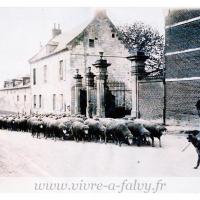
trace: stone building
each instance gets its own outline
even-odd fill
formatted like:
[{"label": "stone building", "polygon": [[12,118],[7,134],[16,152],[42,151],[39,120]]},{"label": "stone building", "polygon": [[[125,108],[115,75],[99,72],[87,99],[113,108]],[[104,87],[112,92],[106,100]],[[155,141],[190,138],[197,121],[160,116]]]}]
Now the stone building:
[{"label": "stone building", "polygon": [[9,80],[4,81],[3,89],[2,87],[0,90],[0,112],[20,113],[27,113],[29,114],[31,110],[30,104],[31,100],[30,80],[30,76],[26,76],[22,77]]},{"label": "stone building", "polygon": [[[33,112],[46,113],[57,113],[68,112],[74,115],[75,111],[75,79],[76,69],[79,69],[78,73],[82,76],[82,85],[79,92],[80,98],[80,113],[85,115],[86,111],[87,98],[86,91],[86,74],[88,71],[88,67],[91,67],[91,72],[97,75],[98,69],[93,65],[100,57],[99,52],[103,52],[103,59],[105,59],[111,64],[108,68],[108,76],[107,80],[108,92],[111,98],[106,98],[113,102],[104,102],[108,105],[113,105],[116,112],[125,114],[130,113],[131,107],[131,84],[130,61],[126,58],[129,54],[120,39],[115,27],[107,15],[106,12],[101,10],[97,12],[91,22],[85,27],[73,33],[62,33],[60,27],[54,27],[52,31],[52,37],[46,45],[35,55],[29,61],[31,68],[31,108]],[[95,76],[94,81],[94,86],[91,90],[92,93],[91,100],[94,106],[93,112],[96,114],[96,89],[97,85]]]},{"label": "stone building", "polygon": [[170,10],[168,15],[166,18],[165,36],[166,38],[165,61],[166,69],[166,115],[167,119],[173,119],[176,121],[180,121],[195,122],[195,119],[198,119],[197,113],[195,105],[197,101],[200,97],[200,56],[199,58],[200,50],[200,9],[180,9],[178,10]]}]

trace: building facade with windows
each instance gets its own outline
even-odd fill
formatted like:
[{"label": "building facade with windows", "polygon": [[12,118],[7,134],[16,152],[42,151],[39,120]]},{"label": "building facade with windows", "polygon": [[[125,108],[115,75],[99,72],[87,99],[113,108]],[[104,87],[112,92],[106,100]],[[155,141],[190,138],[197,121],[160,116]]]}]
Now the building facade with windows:
[{"label": "building facade with windows", "polygon": [[31,103],[30,105],[31,99],[30,79],[29,75],[24,77],[21,77],[16,79],[8,80],[4,81],[4,85],[2,89],[0,89],[0,112],[1,112],[20,113],[29,114],[31,111]]},{"label": "building facade with windows", "polygon": [[[96,74],[97,70],[93,65],[99,58],[99,52],[104,52],[105,59],[112,65],[108,67],[108,86],[114,98],[116,108],[122,108],[128,113],[131,109],[131,62],[126,58],[129,54],[128,51],[124,46],[119,36],[115,27],[107,15],[106,12],[101,10],[97,12],[92,21],[82,28],[72,33],[62,33],[60,27],[54,27],[52,31],[52,37],[46,45],[42,47],[38,53],[29,60],[31,73],[30,72],[31,82],[31,108],[33,112],[44,113],[59,113],[66,112],[74,115],[75,99],[74,101],[75,85],[75,81],[74,77],[77,68],[82,78],[81,101],[82,113],[80,114],[85,114],[86,107],[86,79],[85,75],[90,67],[92,72]],[[95,87],[94,89],[93,101],[95,113]]]}]

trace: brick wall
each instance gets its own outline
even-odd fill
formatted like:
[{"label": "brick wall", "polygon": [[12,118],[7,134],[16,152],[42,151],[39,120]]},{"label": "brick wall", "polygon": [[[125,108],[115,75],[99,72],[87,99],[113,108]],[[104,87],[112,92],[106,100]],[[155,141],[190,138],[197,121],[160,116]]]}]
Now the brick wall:
[{"label": "brick wall", "polygon": [[181,81],[167,82],[166,85],[166,94],[167,98],[166,111],[167,119],[172,118],[179,121],[188,121],[188,122],[194,119],[198,118],[196,109],[195,105],[197,101],[200,97],[200,80],[192,80],[190,81]]},{"label": "brick wall", "polygon": [[195,77],[199,77],[200,75],[200,71],[198,66],[200,66],[200,56],[199,58],[200,51],[193,51],[195,52],[190,52],[172,55],[169,55],[165,57],[166,74],[166,78],[182,78]]},{"label": "brick wall", "polygon": [[186,20],[188,20],[192,18],[200,16],[200,10],[198,9],[173,9],[171,10],[170,8],[170,11],[167,17],[166,18],[166,25],[168,25],[180,22]]},{"label": "brick wall", "polygon": [[139,107],[140,117],[144,119],[162,119],[163,113],[163,84],[161,80],[153,80],[149,81],[143,81],[139,82]]},{"label": "brick wall", "polygon": [[166,29],[166,53],[169,52],[178,51],[193,48],[199,47],[200,45],[200,21],[198,20],[196,21],[195,21],[178,26],[173,27]]},{"label": "brick wall", "polygon": [[[195,105],[197,101],[200,97],[200,81],[198,77],[200,77],[200,59],[199,55],[200,51],[196,49],[200,47],[200,20],[195,20],[187,23],[176,25],[178,26],[167,27],[165,32],[166,44],[166,54],[165,58],[166,76],[167,80],[166,85],[166,113],[167,123],[175,123],[175,124],[183,122],[187,124],[199,124],[199,117],[198,117]],[[166,19],[166,25],[171,25],[175,23],[194,18],[200,16],[200,9],[195,10],[183,9],[170,12]]]}]

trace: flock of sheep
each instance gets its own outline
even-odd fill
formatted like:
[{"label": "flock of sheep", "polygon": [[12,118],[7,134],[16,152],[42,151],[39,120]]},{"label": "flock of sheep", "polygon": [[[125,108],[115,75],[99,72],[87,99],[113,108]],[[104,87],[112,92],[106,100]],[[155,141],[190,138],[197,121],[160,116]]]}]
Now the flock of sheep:
[{"label": "flock of sheep", "polygon": [[161,135],[167,130],[163,125],[153,124],[147,121],[141,120],[124,119],[102,118],[95,118],[93,119],[82,116],[76,116],[56,115],[52,114],[46,115],[31,114],[33,115],[8,115],[0,116],[0,129],[5,129],[13,131],[17,131],[30,132],[33,137],[41,138],[41,136],[45,138],[49,138],[66,140],[85,141],[92,141],[105,143],[112,142],[119,145],[124,144],[131,145],[135,144],[139,146],[142,145],[150,144],[154,147],[154,138],[158,138],[160,147],[161,147]]}]

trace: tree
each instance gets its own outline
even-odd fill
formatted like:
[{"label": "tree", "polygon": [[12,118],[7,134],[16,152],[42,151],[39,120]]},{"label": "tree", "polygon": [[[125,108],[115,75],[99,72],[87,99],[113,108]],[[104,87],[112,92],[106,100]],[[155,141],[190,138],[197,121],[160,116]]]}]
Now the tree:
[{"label": "tree", "polygon": [[152,28],[152,27],[141,22],[136,22],[130,25],[126,25],[117,27],[119,36],[122,41],[129,50],[130,53],[137,50],[142,51],[149,57],[146,62],[146,66],[145,70],[146,72],[145,76],[159,76],[163,74],[164,52],[164,37],[156,30]]}]

